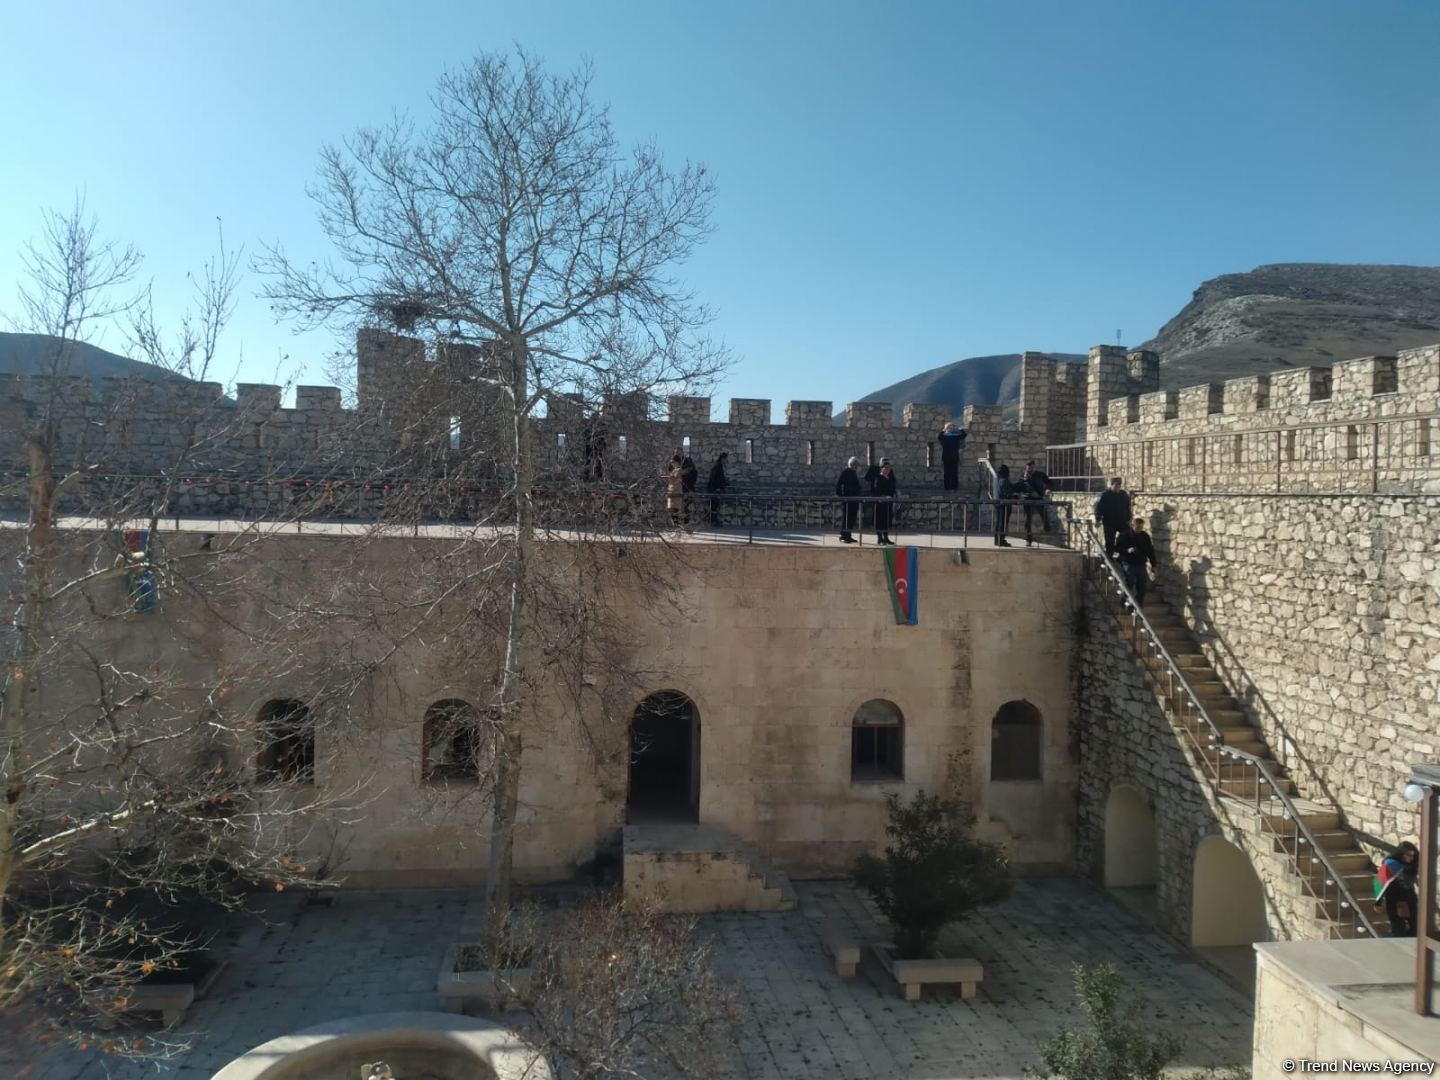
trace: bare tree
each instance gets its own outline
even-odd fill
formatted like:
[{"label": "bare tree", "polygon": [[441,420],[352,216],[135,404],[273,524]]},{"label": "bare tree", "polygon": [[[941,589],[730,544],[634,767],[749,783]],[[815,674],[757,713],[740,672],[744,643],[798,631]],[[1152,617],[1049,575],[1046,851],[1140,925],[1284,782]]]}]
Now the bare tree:
[{"label": "bare tree", "polygon": [[[572,403],[589,410],[632,393],[692,385],[715,374],[723,356],[700,335],[709,315],[671,275],[707,235],[713,186],[702,166],[668,170],[652,145],[622,155],[604,109],[592,100],[588,66],[564,77],[547,74],[539,60],[523,53],[482,56],[440,80],[432,97],[433,115],[424,127],[402,118],[325,149],[313,196],[339,262],[317,270],[273,249],[260,265],[271,277],[266,292],[278,310],[305,323],[358,327],[389,324],[433,341],[450,401],[483,414],[478,452],[444,479],[478,482],[489,468],[505,490],[486,511],[497,568],[489,580],[501,585],[503,641],[493,698],[492,807],[487,895],[492,927],[500,927],[509,908],[522,746],[521,719],[536,658],[536,537],[545,524],[535,490],[543,466],[533,426],[541,410]],[[423,439],[413,424],[399,440],[412,456],[450,434],[443,420],[429,423]],[[394,387],[410,401],[392,413],[415,417],[416,390]],[[430,484],[425,507],[433,513],[438,482]]]},{"label": "bare tree", "polygon": [[[183,896],[233,905],[246,887],[310,881],[315,867],[294,856],[317,808],[333,803],[293,789],[299,759],[252,772],[245,760],[257,742],[251,701],[276,676],[312,668],[340,672],[284,638],[285,623],[262,620],[243,627],[226,616],[253,581],[267,529],[242,525],[221,536],[161,527],[174,508],[182,478],[233,441],[241,417],[209,380],[237,282],[238,256],[221,250],[196,279],[196,309],[171,336],[160,331],[144,290],[131,292],[140,261],[134,250],[105,243],[80,202],[68,213],[46,215],[44,236],[28,252],[29,281],[20,291],[21,325],[47,336],[50,346],[40,373],[8,381],[0,401],[0,453],[25,467],[0,479],[0,591],[15,604],[0,626],[0,1012],[39,1025],[24,1040],[45,1038],[132,1055],[164,1054],[176,1045],[166,1037],[123,1038],[103,1029],[128,1009],[135,984],[179,963],[197,941],[172,906]],[[101,391],[74,366],[88,335],[118,321],[155,368],[153,380],[124,380]],[[219,642],[227,663],[213,666],[193,659]],[[176,617],[158,618],[159,597],[179,601]]]}]

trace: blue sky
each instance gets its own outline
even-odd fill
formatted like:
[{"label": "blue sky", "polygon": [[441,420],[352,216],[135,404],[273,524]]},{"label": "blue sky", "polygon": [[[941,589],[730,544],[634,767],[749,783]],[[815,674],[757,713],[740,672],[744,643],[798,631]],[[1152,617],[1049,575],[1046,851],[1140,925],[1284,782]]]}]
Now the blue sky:
[{"label": "blue sky", "polygon": [[[964,356],[1027,349],[1081,351],[1093,343],[1145,340],[1209,277],[1279,261],[1440,263],[1440,83],[1435,76],[1440,4],[1305,0],[929,3],[371,2],[3,2],[8,45],[0,79],[5,114],[0,171],[0,311],[13,312],[19,244],[38,231],[40,207],[66,206],[81,189],[106,234],[141,248],[162,316],[172,317],[185,297],[185,275],[212,252],[218,217],[232,246],[282,241],[294,256],[325,255],[306,194],[320,146],[397,109],[423,110],[436,75],[479,51],[521,44],[561,68],[588,54],[622,139],[653,137],[672,160],[703,160],[717,175],[716,232],[683,275],[718,315],[714,328],[737,358],[717,397],[832,398],[838,405],[898,379]],[[331,339],[274,325],[252,274],[227,337],[231,372],[246,381],[322,382]]]}]

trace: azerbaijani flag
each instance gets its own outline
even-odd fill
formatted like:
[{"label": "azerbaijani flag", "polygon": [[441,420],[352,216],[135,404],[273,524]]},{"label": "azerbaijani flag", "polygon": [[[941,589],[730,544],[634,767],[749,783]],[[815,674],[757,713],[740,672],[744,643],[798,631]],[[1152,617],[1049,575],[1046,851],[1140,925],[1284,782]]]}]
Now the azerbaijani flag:
[{"label": "azerbaijani flag", "polygon": [[914,547],[886,547],[883,551],[890,597],[897,624],[918,625],[918,549]]},{"label": "azerbaijani flag", "polygon": [[[155,574],[152,570],[147,568],[137,572],[133,571],[129,574],[132,599],[137,612],[155,612],[157,605],[157,594]],[[137,558],[144,558],[148,553],[148,530],[126,530],[123,534],[123,540],[128,553]]]}]

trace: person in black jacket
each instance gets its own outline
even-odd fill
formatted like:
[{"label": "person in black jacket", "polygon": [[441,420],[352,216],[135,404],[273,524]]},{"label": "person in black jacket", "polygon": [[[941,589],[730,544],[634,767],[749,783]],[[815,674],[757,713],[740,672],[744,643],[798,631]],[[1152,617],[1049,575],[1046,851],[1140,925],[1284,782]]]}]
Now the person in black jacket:
[{"label": "person in black jacket", "polygon": [[[714,496],[724,492],[728,487],[728,481],[725,471],[725,467],[729,452],[721,452],[717,458],[707,478],[706,491]],[[724,527],[721,518],[721,504],[722,500],[713,496],[710,500],[710,523],[712,527],[719,528]]]},{"label": "person in black jacket", "polygon": [[1102,493],[1096,501],[1094,509],[1096,522],[1102,524],[1105,538],[1105,554],[1113,558],[1116,550],[1115,539],[1118,534],[1126,530],[1131,521],[1132,503],[1130,494],[1122,488],[1122,477],[1112,477],[1109,489]]},{"label": "person in black jacket", "polygon": [[680,478],[682,499],[682,511],[684,523],[688,524],[690,520],[690,510],[698,480],[698,470],[690,456],[680,447],[676,447],[674,451],[674,457],[679,463]]},{"label": "person in black jacket", "polygon": [[1020,486],[1020,497],[1026,500],[1024,506],[1026,539],[1027,547],[1033,546],[1032,517],[1038,514],[1040,520],[1042,533],[1048,531],[1049,527],[1044,501],[1051,486],[1049,476],[1032,461],[1027,462]]},{"label": "person in black jacket", "polygon": [[952,421],[947,423],[937,436],[941,451],[945,490],[958,490],[959,486],[958,472],[960,455],[963,449],[968,433]]},{"label": "person in black jacket", "polygon": [[894,514],[893,500],[898,494],[896,478],[888,461],[883,459],[875,485],[874,492],[878,500],[875,506],[875,525],[877,532],[877,544],[893,546],[894,542],[889,536]]},{"label": "person in black jacket", "polygon": [[1015,498],[1016,492],[1011,480],[1009,466],[1003,464],[996,467],[996,473],[992,498],[996,501],[994,513],[995,537],[995,546],[1011,546],[1006,538],[1011,507],[1006,501]]},{"label": "person in black jacket", "polygon": [[1143,518],[1136,517],[1132,521],[1129,529],[1116,537],[1116,548],[1126,582],[1139,605],[1143,607],[1148,583],[1147,563],[1151,568],[1157,565],[1152,539],[1145,530]]},{"label": "person in black jacket", "polygon": [[839,540],[844,543],[857,543],[852,534],[858,516],[859,504],[858,499],[862,493],[861,481],[858,474],[859,458],[851,457],[837,479],[835,491],[836,495],[842,498],[842,527]]}]

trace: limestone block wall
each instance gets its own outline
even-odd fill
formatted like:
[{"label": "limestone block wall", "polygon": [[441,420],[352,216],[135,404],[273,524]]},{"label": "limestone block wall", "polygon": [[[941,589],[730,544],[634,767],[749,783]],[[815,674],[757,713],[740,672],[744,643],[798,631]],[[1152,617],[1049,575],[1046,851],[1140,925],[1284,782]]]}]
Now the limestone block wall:
[{"label": "limestone block wall", "polygon": [[1440,482],[1440,345],[1400,351],[1396,356],[1363,357],[1326,368],[1302,368],[1176,390],[1122,391],[1134,372],[1115,350],[1091,351],[1089,445],[1085,455],[1057,451],[1051,454],[1051,475],[1123,476],[1131,490],[1262,491],[1289,493],[1419,491]]},{"label": "limestone block wall", "polygon": [[1440,496],[1227,497],[1156,493],[1136,500],[1137,510],[1150,520],[1167,596],[1198,632],[1204,650],[1240,700],[1244,700],[1302,789],[1318,787],[1339,804],[1350,824],[1377,845],[1415,837],[1415,808],[1400,796],[1410,765],[1440,755]]},{"label": "limestone block wall", "polygon": [[[896,626],[880,551],[688,545],[681,555],[631,546],[629,578],[612,568],[618,556],[607,544],[585,553],[558,543],[541,545],[540,562],[565,574],[598,575],[585,559],[610,560],[606,598],[619,621],[586,679],[552,670],[527,702],[516,871],[527,882],[564,878],[616,840],[625,815],[631,753],[629,718],[648,694],[670,690],[687,694],[699,713],[699,821],[735,833],[780,869],[803,875],[847,873],[855,854],[882,841],[886,791],[947,790],[973,802],[985,833],[1007,841],[1017,867],[1031,870],[1072,866],[1077,762],[1073,750],[1072,646],[1080,557],[1068,551],[973,551],[967,564],[945,549],[920,551],[919,626]],[[226,592],[211,605],[202,580],[194,592],[162,582],[158,612],[102,622],[97,649],[176,687],[166,706],[180,716],[220,707],[233,738],[214,748],[234,770],[256,768],[263,706],[281,698],[311,703],[317,720],[314,785],[296,793],[330,800],[328,812],[292,822],[284,844],[313,862],[331,862],[351,885],[455,885],[483,881],[488,854],[489,809],[479,783],[428,781],[423,772],[424,717],[430,704],[459,698],[483,709],[494,691],[495,642],[456,632],[458,615],[443,604],[415,628],[401,588],[481,551],[446,531],[379,538],[333,529],[257,539],[213,564],[197,555],[214,538],[196,523],[163,537],[172,550],[193,550]],[[882,781],[851,778],[852,722],[858,707],[874,698],[892,702],[902,713],[902,774]],[[1040,780],[995,782],[990,779],[991,719],[1009,701],[1028,701],[1040,713]],[[65,715],[88,700],[88,686],[52,679],[39,716]],[[347,624],[335,608],[360,608],[373,596],[389,597],[377,618]],[[661,577],[672,604],[625,583]],[[326,614],[324,631],[288,613],[311,605]],[[268,644],[260,654],[249,631],[264,627]],[[123,605],[124,581],[102,584]],[[240,523],[206,524],[232,535]],[[224,679],[218,705],[207,696]],[[286,626],[301,631],[286,647]]]},{"label": "limestone block wall", "polygon": [[[365,329],[357,336],[356,407],[344,408],[339,388],[298,386],[293,407],[281,407],[281,386],[240,383],[232,400],[217,383],[177,384],[108,378],[98,392],[88,379],[17,377],[0,381],[0,471],[19,474],[26,466],[20,436],[26,417],[51,406],[60,421],[61,467],[99,465],[98,475],[161,478],[178,475],[188,483],[176,506],[183,513],[263,514],[286,502],[285,486],[328,485],[335,490],[420,477],[454,479],[456,486],[503,482],[510,454],[497,419],[497,389],[484,378],[499,371],[481,348],[454,346],[427,351],[421,340]],[[708,397],[676,395],[666,401],[662,419],[646,394],[635,393],[588,403],[566,393],[546,396],[546,414],[532,425],[542,482],[594,481],[593,464],[600,463],[605,484],[660,489],[660,473],[677,446],[690,455],[704,474],[724,450],[733,487],[828,493],[849,456],[868,464],[891,457],[904,492],[939,488],[943,476],[935,436],[951,415],[945,406],[909,403],[895,425],[888,403],[852,403],[843,426],[834,425],[830,400],[787,402],[782,424],[772,424],[770,400],[732,399],[725,422],[714,422]],[[979,478],[972,463],[978,456],[1013,464],[1041,456],[1052,436],[1072,430],[1084,384],[1081,368],[1029,353],[1024,424],[1005,425],[998,406],[977,406],[969,417],[962,488],[972,492]]]}]

